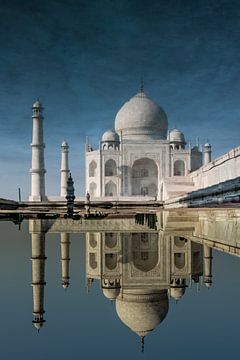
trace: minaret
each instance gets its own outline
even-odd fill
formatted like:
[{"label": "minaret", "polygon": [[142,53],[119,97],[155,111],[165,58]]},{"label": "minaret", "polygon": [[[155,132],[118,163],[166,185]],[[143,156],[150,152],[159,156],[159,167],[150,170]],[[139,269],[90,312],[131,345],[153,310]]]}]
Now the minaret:
[{"label": "minaret", "polygon": [[206,287],[210,288],[212,284],[212,258],[213,260],[212,253],[212,248],[205,244],[203,245],[204,257],[204,282],[206,286]]},{"label": "minaret", "polygon": [[38,99],[33,105],[32,109],[33,111],[32,117],[33,121],[32,141],[31,145],[32,149],[32,167],[30,171],[31,173],[31,195],[29,198],[30,201],[42,201],[46,200],[45,191],[45,173],[46,171],[44,167],[44,151],[45,145],[43,141],[43,116],[42,114],[43,108]]},{"label": "minaret", "polygon": [[62,279],[62,286],[65,290],[69,285],[69,264],[70,260],[69,256],[70,250],[70,237],[69,233],[67,233],[61,232],[61,259]]},{"label": "minaret", "polygon": [[211,162],[211,154],[212,150],[211,149],[211,145],[208,143],[207,142],[204,146],[204,165],[209,164],[207,163]]},{"label": "minaret", "polygon": [[41,226],[40,231],[31,233],[32,243],[32,258],[31,256],[32,264],[32,276],[33,298],[33,323],[36,329],[39,331],[45,321],[43,318],[43,314],[45,313],[44,308],[44,288],[46,284],[45,281],[45,262],[46,258],[45,253],[45,232],[41,232]]},{"label": "minaret", "polygon": [[69,174],[69,170],[68,157],[69,147],[66,141],[64,141],[61,146],[61,187],[60,196],[65,198],[67,194],[67,182]]}]

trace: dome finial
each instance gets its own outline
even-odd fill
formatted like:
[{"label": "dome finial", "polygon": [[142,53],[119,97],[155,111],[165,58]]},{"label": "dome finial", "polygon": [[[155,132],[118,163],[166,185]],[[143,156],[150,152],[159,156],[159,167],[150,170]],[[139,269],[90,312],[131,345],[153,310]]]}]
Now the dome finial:
[{"label": "dome finial", "polygon": [[141,352],[144,353],[144,348],[145,342],[144,341],[145,337],[143,335],[141,338]]}]

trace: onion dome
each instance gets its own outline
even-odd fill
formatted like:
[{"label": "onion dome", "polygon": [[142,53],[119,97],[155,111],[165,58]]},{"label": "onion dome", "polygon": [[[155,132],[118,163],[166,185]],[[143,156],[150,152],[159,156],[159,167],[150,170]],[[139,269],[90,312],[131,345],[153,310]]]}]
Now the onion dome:
[{"label": "onion dome", "polygon": [[141,337],[145,336],[152,331],[163,321],[166,316],[168,312],[169,300],[168,302],[167,290],[163,290],[152,293],[142,293],[141,290],[135,289],[123,294],[123,299],[121,296],[116,298],[116,310],[120,320],[134,332]]},{"label": "onion dome", "polygon": [[147,138],[156,139],[166,139],[168,123],[166,114],[162,108],[154,102],[141,91],[124,104],[120,109],[117,114],[115,120],[115,129],[118,134],[122,134],[123,138],[128,139],[143,139]]},{"label": "onion dome", "polygon": [[181,143],[186,144],[185,137],[184,139],[184,134],[180,131],[177,129],[173,129],[175,130],[170,131],[169,136],[169,141],[172,142]]},{"label": "onion dome", "polygon": [[119,137],[117,133],[115,131],[111,130],[107,130],[102,136],[102,141],[105,142],[119,142]]}]

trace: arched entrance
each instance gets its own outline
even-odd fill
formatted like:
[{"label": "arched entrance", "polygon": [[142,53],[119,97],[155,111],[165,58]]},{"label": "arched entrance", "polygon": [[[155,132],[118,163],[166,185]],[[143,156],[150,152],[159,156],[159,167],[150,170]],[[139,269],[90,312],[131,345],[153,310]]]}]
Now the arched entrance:
[{"label": "arched entrance", "polygon": [[145,195],[152,196],[157,196],[158,192],[158,169],[156,164],[154,160],[147,158],[142,158],[135,161],[132,167],[132,175],[131,179],[132,191],[132,195],[136,195],[145,196]]},{"label": "arched entrance", "polygon": [[185,164],[183,160],[178,160],[174,162],[174,176],[185,176]]},{"label": "arched entrance", "polygon": [[97,186],[96,183],[92,182],[91,181],[89,188],[89,192],[91,197],[97,196],[96,195]]},{"label": "arched entrance", "polygon": [[113,181],[109,181],[105,186],[105,196],[116,196],[117,194],[117,186]]},{"label": "arched entrance", "polygon": [[105,174],[106,178],[108,176],[115,176],[117,173],[117,168],[115,160],[111,159],[110,159],[106,161],[105,166]]}]

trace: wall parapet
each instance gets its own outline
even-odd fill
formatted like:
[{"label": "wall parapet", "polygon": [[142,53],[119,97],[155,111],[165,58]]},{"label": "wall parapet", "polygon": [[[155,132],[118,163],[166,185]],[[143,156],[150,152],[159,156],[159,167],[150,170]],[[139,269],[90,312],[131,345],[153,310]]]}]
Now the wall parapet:
[{"label": "wall parapet", "polygon": [[189,174],[189,176],[193,181],[195,186],[195,190],[208,187],[214,185],[230,180],[234,179],[240,176],[240,146],[231,150],[225,154],[207,164],[203,166],[199,169]]}]

